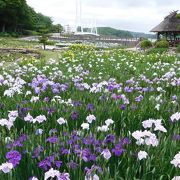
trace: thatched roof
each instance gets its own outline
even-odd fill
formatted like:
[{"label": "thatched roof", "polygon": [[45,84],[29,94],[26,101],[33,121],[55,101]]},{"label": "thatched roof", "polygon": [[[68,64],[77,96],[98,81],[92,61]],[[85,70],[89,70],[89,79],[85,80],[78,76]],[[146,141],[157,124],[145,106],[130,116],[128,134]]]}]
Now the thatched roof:
[{"label": "thatched roof", "polygon": [[173,12],[169,14],[169,15],[165,17],[163,21],[157,26],[152,29],[151,32],[180,32],[179,25],[180,27],[180,19],[178,18],[177,17],[177,12],[179,11],[173,11]]}]

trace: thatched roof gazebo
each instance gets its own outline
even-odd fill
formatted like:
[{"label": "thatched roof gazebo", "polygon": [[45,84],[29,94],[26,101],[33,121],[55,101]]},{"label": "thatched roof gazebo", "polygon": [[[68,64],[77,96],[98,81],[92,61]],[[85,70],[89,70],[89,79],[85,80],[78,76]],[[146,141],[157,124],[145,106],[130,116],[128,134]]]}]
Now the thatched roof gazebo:
[{"label": "thatched roof gazebo", "polygon": [[178,11],[175,11],[171,12],[168,16],[167,15],[164,19],[160,24],[152,29],[151,32],[156,32],[157,34],[157,39],[160,39],[161,37],[165,38],[172,44],[179,44],[180,42],[180,20],[179,16]]}]

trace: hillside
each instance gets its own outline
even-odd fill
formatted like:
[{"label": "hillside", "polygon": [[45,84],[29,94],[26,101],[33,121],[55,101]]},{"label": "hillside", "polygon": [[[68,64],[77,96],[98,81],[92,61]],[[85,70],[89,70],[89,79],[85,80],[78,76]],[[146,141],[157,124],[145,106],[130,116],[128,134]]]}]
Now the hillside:
[{"label": "hillside", "polygon": [[148,34],[140,32],[129,32],[134,36],[132,37],[141,38],[139,37],[146,38],[156,38],[156,35],[154,34]]},{"label": "hillside", "polygon": [[155,35],[151,34],[147,34],[139,32],[134,32],[123,30],[119,30],[114,28],[108,27],[98,27],[98,33],[103,36],[119,37],[120,38],[141,38],[139,37],[146,38],[155,38]]},{"label": "hillside", "polygon": [[103,35],[106,36],[112,36],[122,38],[133,38],[133,35],[128,31],[123,30],[119,30],[109,27],[98,27],[98,33],[103,36]]}]

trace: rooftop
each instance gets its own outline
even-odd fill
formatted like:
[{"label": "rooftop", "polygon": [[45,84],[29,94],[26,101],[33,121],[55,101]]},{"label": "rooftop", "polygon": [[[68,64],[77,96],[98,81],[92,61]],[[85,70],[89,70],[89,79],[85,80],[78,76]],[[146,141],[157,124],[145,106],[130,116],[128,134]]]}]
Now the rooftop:
[{"label": "rooftop", "polygon": [[177,17],[178,13],[178,11],[174,11],[172,12],[167,16],[166,16],[162,22],[151,30],[151,32],[180,32],[180,18]]}]

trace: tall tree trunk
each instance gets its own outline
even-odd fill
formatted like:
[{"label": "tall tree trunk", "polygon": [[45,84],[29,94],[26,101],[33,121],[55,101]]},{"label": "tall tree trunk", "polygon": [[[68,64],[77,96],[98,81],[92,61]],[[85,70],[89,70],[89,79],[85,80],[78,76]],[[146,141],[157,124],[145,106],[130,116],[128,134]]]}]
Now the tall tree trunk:
[{"label": "tall tree trunk", "polygon": [[46,44],[44,42],[43,46],[44,44],[44,51],[46,48]]},{"label": "tall tree trunk", "polygon": [[5,32],[6,28],[5,24],[3,24],[2,28],[2,32]]}]

